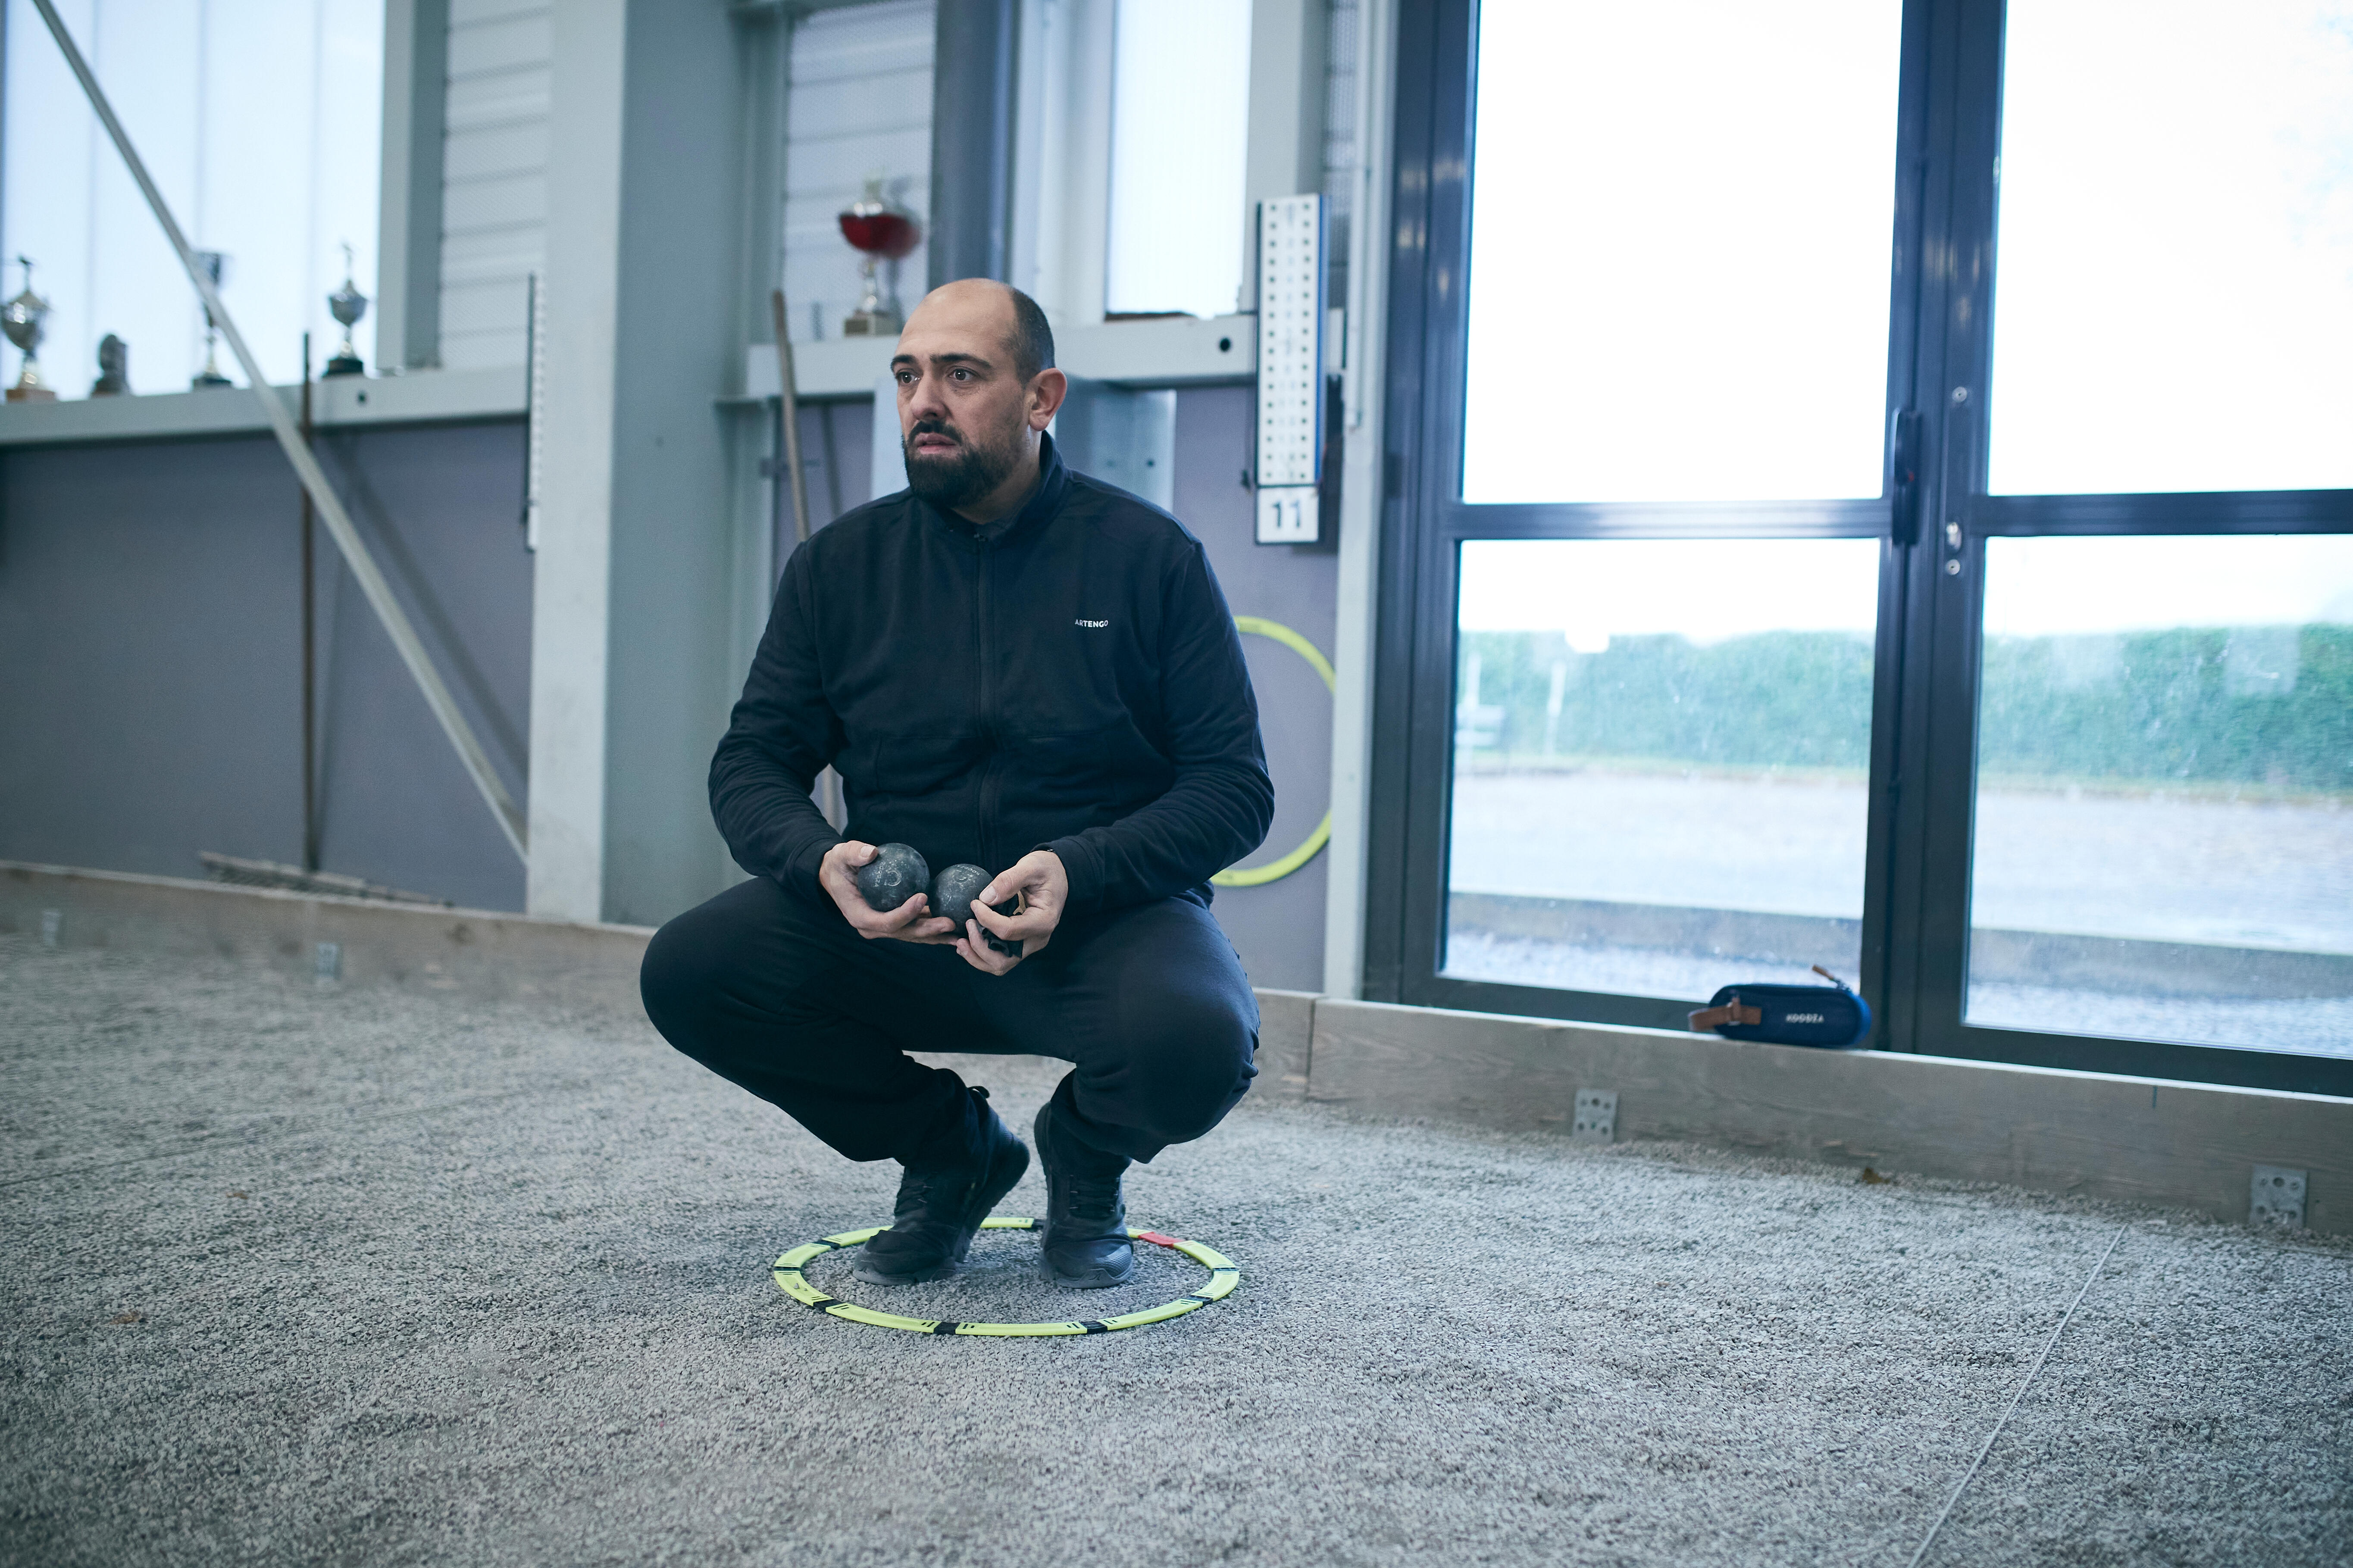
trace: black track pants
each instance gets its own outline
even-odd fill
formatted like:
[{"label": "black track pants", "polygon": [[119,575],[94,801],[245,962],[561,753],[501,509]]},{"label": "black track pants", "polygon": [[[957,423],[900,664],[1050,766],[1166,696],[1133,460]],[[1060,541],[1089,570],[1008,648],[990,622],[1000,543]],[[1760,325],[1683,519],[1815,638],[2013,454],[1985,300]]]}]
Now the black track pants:
[{"label": "black track pants", "polygon": [[1074,1064],[1055,1095],[1079,1141],[1104,1153],[1147,1161],[1166,1145],[1202,1137],[1240,1100],[1254,1073],[1258,1008],[1234,951],[1206,909],[1175,898],[1108,915],[1082,931],[1059,930],[1047,948],[1001,977],[974,970],[951,948],[860,937],[821,889],[789,890],[764,877],[745,882],[668,922],[650,942],[640,975],[647,1014],[676,1048],[786,1112],[851,1160],[916,1157],[961,1120],[962,1080],[903,1055],[908,1050],[1043,1055]]}]

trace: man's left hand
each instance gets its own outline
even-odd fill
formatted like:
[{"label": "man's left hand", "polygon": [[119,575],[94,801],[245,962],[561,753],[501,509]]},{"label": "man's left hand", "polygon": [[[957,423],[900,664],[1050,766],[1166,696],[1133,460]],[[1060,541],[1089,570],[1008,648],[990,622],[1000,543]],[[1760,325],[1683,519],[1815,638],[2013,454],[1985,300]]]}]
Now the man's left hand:
[{"label": "man's left hand", "polygon": [[[999,976],[1046,947],[1068,904],[1068,876],[1058,856],[1048,850],[1035,850],[996,877],[974,901],[965,936],[956,939],[956,951],[970,965]],[[1000,952],[983,941],[984,931],[1019,946],[1018,952]],[[1022,908],[1011,916],[998,914],[994,908],[1018,894]]]}]

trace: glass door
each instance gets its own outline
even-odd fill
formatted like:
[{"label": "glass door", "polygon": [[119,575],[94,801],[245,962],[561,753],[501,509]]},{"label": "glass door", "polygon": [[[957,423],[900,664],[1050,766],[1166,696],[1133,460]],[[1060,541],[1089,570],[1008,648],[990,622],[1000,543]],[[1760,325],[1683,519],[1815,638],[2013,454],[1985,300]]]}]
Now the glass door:
[{"label": "glass door", "polygon": [[1366,994],[1409,1003],[1675,1028],[1721,984],[1839,972],[1874,1004],[1879,1047],[2353,1094],[2353,29],[2343,0],[2221,7],[2182,0],[1401,0],[1395,188]]},{"label": "glass door", "polygon": [[1890,385],[1909,374],[1911,323],[1894,313],[1898,207],[1904,18],[1902,0],[1807,0],[1771,8],[1720,0],[1628,6],[1603,0],[1486,0],[1469,21],[1467,126],[1475,171],[1458,229],[1469,285],[1444,350],[1461,377],[1437,414],[1444,451],[1430,499],[1442,522],[1427,564],[1451,677],[1442,763],[1417,837],[1436,882],[1407,938],[1413,999],[1677,1026],[1726,980],[1803,976],[1818,963],[1859,981],[1863,960],[1874,687],[1888,556]]},{"label": "glass door", "polygon": [[1942,571],[1950,635],[1936,668],[1947,710],[1968,721],[1945,751],[1970,788],[1925,852],[1949,866],[1968,917],[1923,999],[1924,1048],[2316,1087],[2315,1068],[2249,1054],[2353,1060],[2353,26],[2338,0],[2294,0],[2221,9],[2142,0],[2011,0],[2000,18],[2000,93],[1982,92],[1976,134],[1999,147],[1972,205],[1991,234],[1991,299],[1955,298],[1990,317],[1989,343],[1958,331],[1953,381],[1986,394],[1948,403],[1947,441],[1983,457],[1952,474]]}]

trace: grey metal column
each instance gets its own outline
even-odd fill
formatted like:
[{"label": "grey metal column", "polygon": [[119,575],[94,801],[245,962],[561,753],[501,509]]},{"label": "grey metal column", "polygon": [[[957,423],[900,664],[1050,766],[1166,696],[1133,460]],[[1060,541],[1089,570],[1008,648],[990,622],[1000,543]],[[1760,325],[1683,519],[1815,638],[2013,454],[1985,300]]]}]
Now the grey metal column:
[{"label": "grey metal column", "polygon": [[1016,0],[938,0],[934,50],[927,288],[974,276],[1005,280],[1008,273],[1015,118],[1014,89],[1018,35]]}]

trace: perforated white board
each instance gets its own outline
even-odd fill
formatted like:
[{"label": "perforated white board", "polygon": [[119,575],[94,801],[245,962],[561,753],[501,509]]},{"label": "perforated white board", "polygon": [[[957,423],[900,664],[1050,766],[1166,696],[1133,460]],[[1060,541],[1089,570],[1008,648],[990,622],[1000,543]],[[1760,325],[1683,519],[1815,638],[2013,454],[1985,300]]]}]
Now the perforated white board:
[{"label": "perforated white board", "polygon": [[1322,366],[1324,212],[1320,194],[1263,201],[1260,207],[1257,484],[1262,489],[1314,485],[1318,481],[1322,452]]}]

